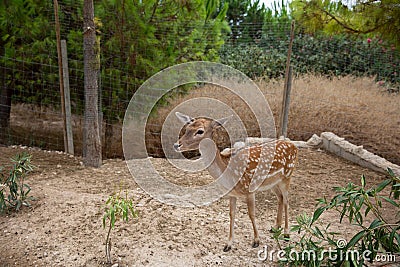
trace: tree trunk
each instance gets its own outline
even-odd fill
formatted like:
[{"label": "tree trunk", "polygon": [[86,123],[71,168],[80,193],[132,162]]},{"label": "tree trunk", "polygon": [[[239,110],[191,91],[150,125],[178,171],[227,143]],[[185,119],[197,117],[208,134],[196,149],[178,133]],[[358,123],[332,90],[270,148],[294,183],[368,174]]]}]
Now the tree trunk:
[{"label": "tree trunk", "polygon": [[98,98],[99,98],[98,91],[98,78],[100,66],[99,47],[99,42],[96,37],[96,32],[94,20],[94,9],[93,0],[84,0],[84,37],[84,73],[85,107],[84,118],[83,141],[83,154],[85,166],[100,167],[102,160],[102,152],[100,134]]}]

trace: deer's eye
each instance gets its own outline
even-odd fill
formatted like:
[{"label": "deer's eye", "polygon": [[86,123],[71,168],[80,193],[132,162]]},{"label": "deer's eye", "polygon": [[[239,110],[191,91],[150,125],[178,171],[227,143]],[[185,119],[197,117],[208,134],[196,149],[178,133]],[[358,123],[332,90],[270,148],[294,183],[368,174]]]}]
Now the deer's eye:
[{"label": "deer's eye", "polygon": [[194,134],[196,135],[199,135],[204,134],[204,130],[202,129],[201,129],[197,130],[198,131]]}]

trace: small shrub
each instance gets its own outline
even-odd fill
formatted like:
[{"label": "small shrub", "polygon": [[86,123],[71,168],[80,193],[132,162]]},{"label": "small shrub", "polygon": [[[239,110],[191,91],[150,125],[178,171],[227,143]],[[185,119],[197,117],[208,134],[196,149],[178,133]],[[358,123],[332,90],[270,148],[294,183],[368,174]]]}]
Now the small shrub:
[{"label": "small shrub", "polygon": [[32,171],[34,167],[31,163],[31,155],[25,153],[18,154],[12,159],[13,165],[8,175],[4,173],[4,167],[0,167],[0,213],[3,213],[13,209],[16,211],[20,210],[22,206],[29,206],[29,200],[32,200],[34,198],[28,196],[31,190],[30,186],[25,183],[25,178],[28,173]]},{"label": "small shrub", "polygon": [[[325,199],[318,199],[318,207],[311,216],[304,214],[297,217],[297,225],[294,225],[291,230],[300,234],[300,240],[282,247],[281,241],[283,240],[281,230],[274,229],[273,238],[277,241],[279,248],[285,251],[285,255],[290,255],[291,251],[302,252],[302,255],[313,256],[311,257],[285,257],[286,262],[281,262],[281,264],[292,266],[364,266],[366,260],[372,264],[376,256],[380,253],[386,253],[390,255],[395,255],[400,253],[400,221],[392,222],[382,213],[383,209],[382,203],[386,202],[397,212],[396,217],[400,215],[400,205],[399,201],[400,191],[400,177],[395,176],[392,170],[388,169],[388,174],[389,178],[376,186],[368,189],[366,187],[366,180],[363,175],[361,179],[361,186],[355,185],[351,183],[344,187],[333,188],[338,194],[329,201]],[[347,240],[336,238],[344,235],[330,230],[331,224],[329,224],[323,228],[319,227],[315,224],[323,213],[329,210],[337,211],[341,224],[346,218],[349,223],[359,228],[359,231],[347,241]],[[368,224],[364,223],[366,215],[373,213],[374,218],[372,222]],[[390,185],[390,191],[389,195],[383,195],[382,191]]]},{"label": "small shrub", "polygon": [[114,229],[116,221],[121,219],[127,222],[130,216],[134,218],[138,216],[137,212],[134,209],[133,204],[133,200],[128,198],[127,191],[124,197],[121,196],[121,192],[111,195],[106,202],[106,209],[103,218],[103,228],[106,228],[106,221],[109,220],[107,237],[106,238],[106,244],[105,246],[107,261],[110,265],[111,261],[111,237],[110,239],[111,230]]}]

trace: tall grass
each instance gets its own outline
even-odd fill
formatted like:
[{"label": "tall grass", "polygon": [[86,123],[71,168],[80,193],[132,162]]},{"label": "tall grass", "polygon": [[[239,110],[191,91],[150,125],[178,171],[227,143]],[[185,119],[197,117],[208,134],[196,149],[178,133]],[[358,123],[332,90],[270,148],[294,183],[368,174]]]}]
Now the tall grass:
[{"label": "tall grass", "polygon": [[[396,148],[400,147],[400,137],[397,133],[400,125],[400,95],[390,94],[372,78],[359,78],[351,76],[328,78],[323,76],[305,75],[295,79],[293,83],[289,118],[288,137],[294,140],[308,140],[314,133],[319,134],[325,131],[331,131],[357,145],[363,145],[367,149],[395,163],[400,164],[400,151]],[[169,106],[160,108],[157,115],[149,121],[147,147],[156,156],[162,156],[159,141],[162,123],[171,110],[180,103],[189,99],[206,96],[217,99],[229,105],[238,113],[247,129],[249,136],[259,136],[259,129],[255,122],[254,116],[247,105],[236,96],[225,89],[214,86],[209,85],[193,90],[187,95],[172,100]],[[282,97],[283,80],[273,80],[259,80],[257,83],[268,101],[277,123]]]}]

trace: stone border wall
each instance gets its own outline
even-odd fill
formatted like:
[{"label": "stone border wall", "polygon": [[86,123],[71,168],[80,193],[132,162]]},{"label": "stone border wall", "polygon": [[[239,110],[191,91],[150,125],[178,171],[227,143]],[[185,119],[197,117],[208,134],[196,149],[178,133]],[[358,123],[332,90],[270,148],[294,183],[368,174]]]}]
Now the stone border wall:
[{"label": "stone border wall", "polygon": [[[395,174],[395,175],[400,176],[400,166],[392,163],[383,158],[376,155],[368,151],[361,146],[357,146],[336,135],[331,132],[323,132],[320,137],[314,134],[308,141],[292,141],[298,148],[321,148],[338,156],[362,166],[382,173],[386,173],[387,168],[391,168]],[[272,139],[248,137],[244,143],[240,142],[235,144],[235,147],[254,144],[271,140]]]}]

